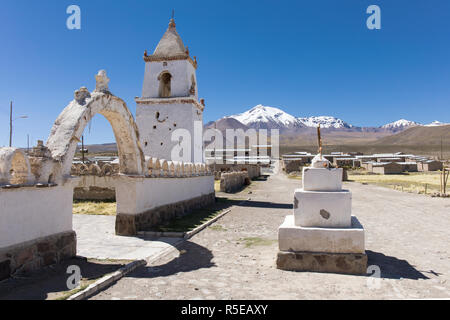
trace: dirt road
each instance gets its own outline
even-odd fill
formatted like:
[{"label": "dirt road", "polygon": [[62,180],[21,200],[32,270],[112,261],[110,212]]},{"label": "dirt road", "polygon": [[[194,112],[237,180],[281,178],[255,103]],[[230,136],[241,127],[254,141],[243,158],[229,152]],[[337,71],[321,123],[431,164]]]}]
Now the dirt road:
[{"label": "dirt road", "polygon": [[155,264],[138,269],[91,299],[334,299],[386,299],[419,298],[450,298],[450,199],[431,198],[421,195],[404,193],[390,189],[356,183],[346,183],[345,187],[353,192],[353,214],[357,216],[366,230],[366,247],[370,265],[378,266],[382,273],[378,282],[374,277],[283,271],[276,269],[275,262],[277,251],[277,229],[286,215],[291,214],[294,189],[301,186],[301,181],[288,178],[282,174],[269,176],[268,181],[258,181],[253,184],[248,195],[248,190],[239,196],[251,197],[251,200],[239,206],[235,206],[229,214],[179,247],[179,253],[167,257]]}]

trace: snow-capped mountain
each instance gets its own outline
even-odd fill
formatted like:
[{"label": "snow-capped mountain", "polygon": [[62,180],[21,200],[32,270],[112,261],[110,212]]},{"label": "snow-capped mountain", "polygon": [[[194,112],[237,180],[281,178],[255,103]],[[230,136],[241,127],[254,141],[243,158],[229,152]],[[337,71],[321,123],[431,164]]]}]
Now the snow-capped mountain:
[{"label": "snow-capped mountain", "polygon": [[352,128],[353,126],[347,123],[340,119],[330,116],[312,116],[314,117],[302,118],[298,118],[298,122],[299,120],[304,126],[311,127],[316,127],[320,124],[321,128],[333,128],[337,129],[344,128]]},{"label": "snow-capped mountain", "polygon": [[404,129],[408,127],[420,125],[422,124],[416,122],[404,119],[401,119],[394,122],[389,123],[382,126],[381,127],[381,128],[386,129],[394,129],[392,130],[400,129]]},{"label": "snow-capped mountain", "polygon": [[439,126],[450,125],[450,123],[443,123],[439,121],[435,120],[437,121],[434,121],[424,126],[430,127]]},{"label": "snow-capped mountain", "polygon": [[[347,131],[364,132],[389,132],[396,133],[410,128],[414,126],[425,126],[432,127],[437,126],[450,125],[449,123],[444,123],[436,121],[426,125],[413,121],[402,119],[389,123],[379,127],[359,127],[349,124],[338,118],[331,116],[322,116],[298,117],[285,112],[278,108],[262,105],[260,104],[247,111],[240,114],[225,117],[220,120],[235,120],[249,128],[260,129],[277,129],[290,131],[305,128],[311,128],[316,127],[320,124],[323,129],[346,129]],[[233,129],[237,125],[228,122]]]},{"label": "snow-capped mountain", "polygon": [[329,116],[318,116],[298,118],[281,110],[282,109],[262,105],[258,105],[243,113],[237,115],[233,115],[225,118],[232,118],[252,128],[259,129],[289,129],[307,127],[316,127],[320,124],[324,128],[351,128],[352,126],[337,118]]},{"label": "snow-capped mountain", "polygon": [[244,124],[250,127],[260,129],[260,128],[271,129],[279,129],[290,128],[295,127],[298,123],[297,119],[293,116],[277,108],[260,105],[258,105],[245,112],[240,114],[227,117],[235,119]]}]

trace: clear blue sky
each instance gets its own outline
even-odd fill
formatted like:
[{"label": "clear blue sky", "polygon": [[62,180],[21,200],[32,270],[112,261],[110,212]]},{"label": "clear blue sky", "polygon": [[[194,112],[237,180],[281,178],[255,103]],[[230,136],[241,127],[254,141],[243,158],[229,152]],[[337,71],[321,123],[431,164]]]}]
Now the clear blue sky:
[{"label": "clear blue sky", "polygon": [[[191,53],[197,56],[199,95],[206,99],[205,122],[242,111],[259,104],[279,107],[296,116],[333,115],[357,126],[377,126],[402,118],[426,123],[435,120],[450,122],[450,1],[375,0],[283,1],[266,0],[144,1],[47,0],[35,1],[8,0],[2,2],[0,13],[0,146],[8,145],[9,101],[14,100],[15,116],[26,114],[29,118],[15,121],[14,145],[25,146],[28,132],[34,145],[37,139],[46,140],[55,118],[73,97],[73,91],[84,85],[93,90],[95,86],[94,76],[99,69],[106,69],[111,80],[110,90],[125,101],[135,114],[134,96],[140,96],[144,72],[143,51],[152,52],[165,31],[173,8],[178,31]],[[87,143],[113,142],[112,131],[102,116],[93,119],[90,132],[85,135]],[[66,8],[71,4],[80,5],[82,12],[82,30],[66,29]],[[381,7],[382,30],[368,30],[366,26],[366,7],[375,3]]]}]

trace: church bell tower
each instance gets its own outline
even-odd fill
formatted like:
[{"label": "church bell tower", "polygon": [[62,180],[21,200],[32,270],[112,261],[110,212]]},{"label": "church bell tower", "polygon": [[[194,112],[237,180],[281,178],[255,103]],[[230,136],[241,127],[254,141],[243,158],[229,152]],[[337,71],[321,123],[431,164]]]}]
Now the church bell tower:
[{"label": "church bell tower", "polygon": [[[146,156],[169,160],[182,160],[186,162],[203,162],[203,118],[204,102],[199,103],[196,74],[197,64],[196,57],[191,58],[187,47],[185,47],[177,31],[174,19],[172,18],[166,31],[151,56],[144,52],[145,74],[141,97],[135,99],[137,104],[136,119],[140,134],[141,145]],[[181,145],[189,147],[178,154]],[[188,133],[190,137],[183,133],[183,138],[177,138],[183,132]]]}]

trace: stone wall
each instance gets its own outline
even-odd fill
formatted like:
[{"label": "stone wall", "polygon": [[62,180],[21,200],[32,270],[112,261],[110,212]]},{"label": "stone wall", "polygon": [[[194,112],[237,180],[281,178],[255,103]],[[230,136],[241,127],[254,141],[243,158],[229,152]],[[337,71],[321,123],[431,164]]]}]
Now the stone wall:
[{"label": "stone wall", "polygon": [[23,274],[50,265],[58,263],[63,260],[68,259],[76,255],[76,235],[74,231],[69,231],[40,238],[0,249],[0,281],[9,277],[14,274]]},{"label": "stone wall", "polygon": [[116,233],[122,235],[134,235],[139,231],[148,231],[155,227],[166,223],[173,219],[187,215],[193,210],[199,209],[211,205],[215,203],[215,192],[202,196],[161,206],[136,215],[118,214],[116,220]]},{"label": "stone wall", "polygon": [[240,190],[243,186],[248,185],[250,184],[250,180],[247,172],[243,171],[242,172],[238,172],[224,173],[221,174],[220,185],[220,190],[221,192],[232,193]]},{"label": "stone wall", "polygon": [[[115,189],[120,180],[118,180],[119,174],[119,164],[100,163],[98,164],[73,164],[71,170],[71,174],[80,177],[79,183],[74,190],[74,200],[116,200],[116,194]],[[147,157],[146,162],[147,166],[146,171],[146,178],[186,178],[202,176],[207,176],[212,174],[206,165],[201,163],[188,163],[169,161],[163,159],[151,158]]]},{"label": "stone wall", "polygon": [[307,163],[303,160],[282,160],[281,164],[282,168],[286,173],[296,172],[300,172],[302,171],[302,167]]},{"label": "stone wall", "polygon": [[115,189],[117,181],[117,176],[114,175],[110,176],[83,175],[81,175],[79,179],[78,185],[74,189],[73,200],[99,200],[112,201],[116,200],[116,194]]},{"label": "stone wall", "polygon": [[247,171],[249,178],[252,179],[258,178],[261,174],[261,166],[257,164],[211,164],[209,165],[208,166],[210,171],[215,173],[216,180],[220,180],[220,174],[224,172]]},{"label": "stone wall", "polygon": [[113,188],[104,188],[93,186],[89,186],[91,187],[83,188],[75,188],[74,191],[73,199],[76,200],[83,200],[88,201],[86,200],[101,201],[114,201],[116,200],[116,196],[115,189]]},{"label": "stone wall", "polygon": [[88,164],[81,163],[72,164],[71,171],[71,175],[76,176],[100,176],[98,177],[110,176],[119,174],[119,164],[104,163],[94,164],[96,163]]}]

